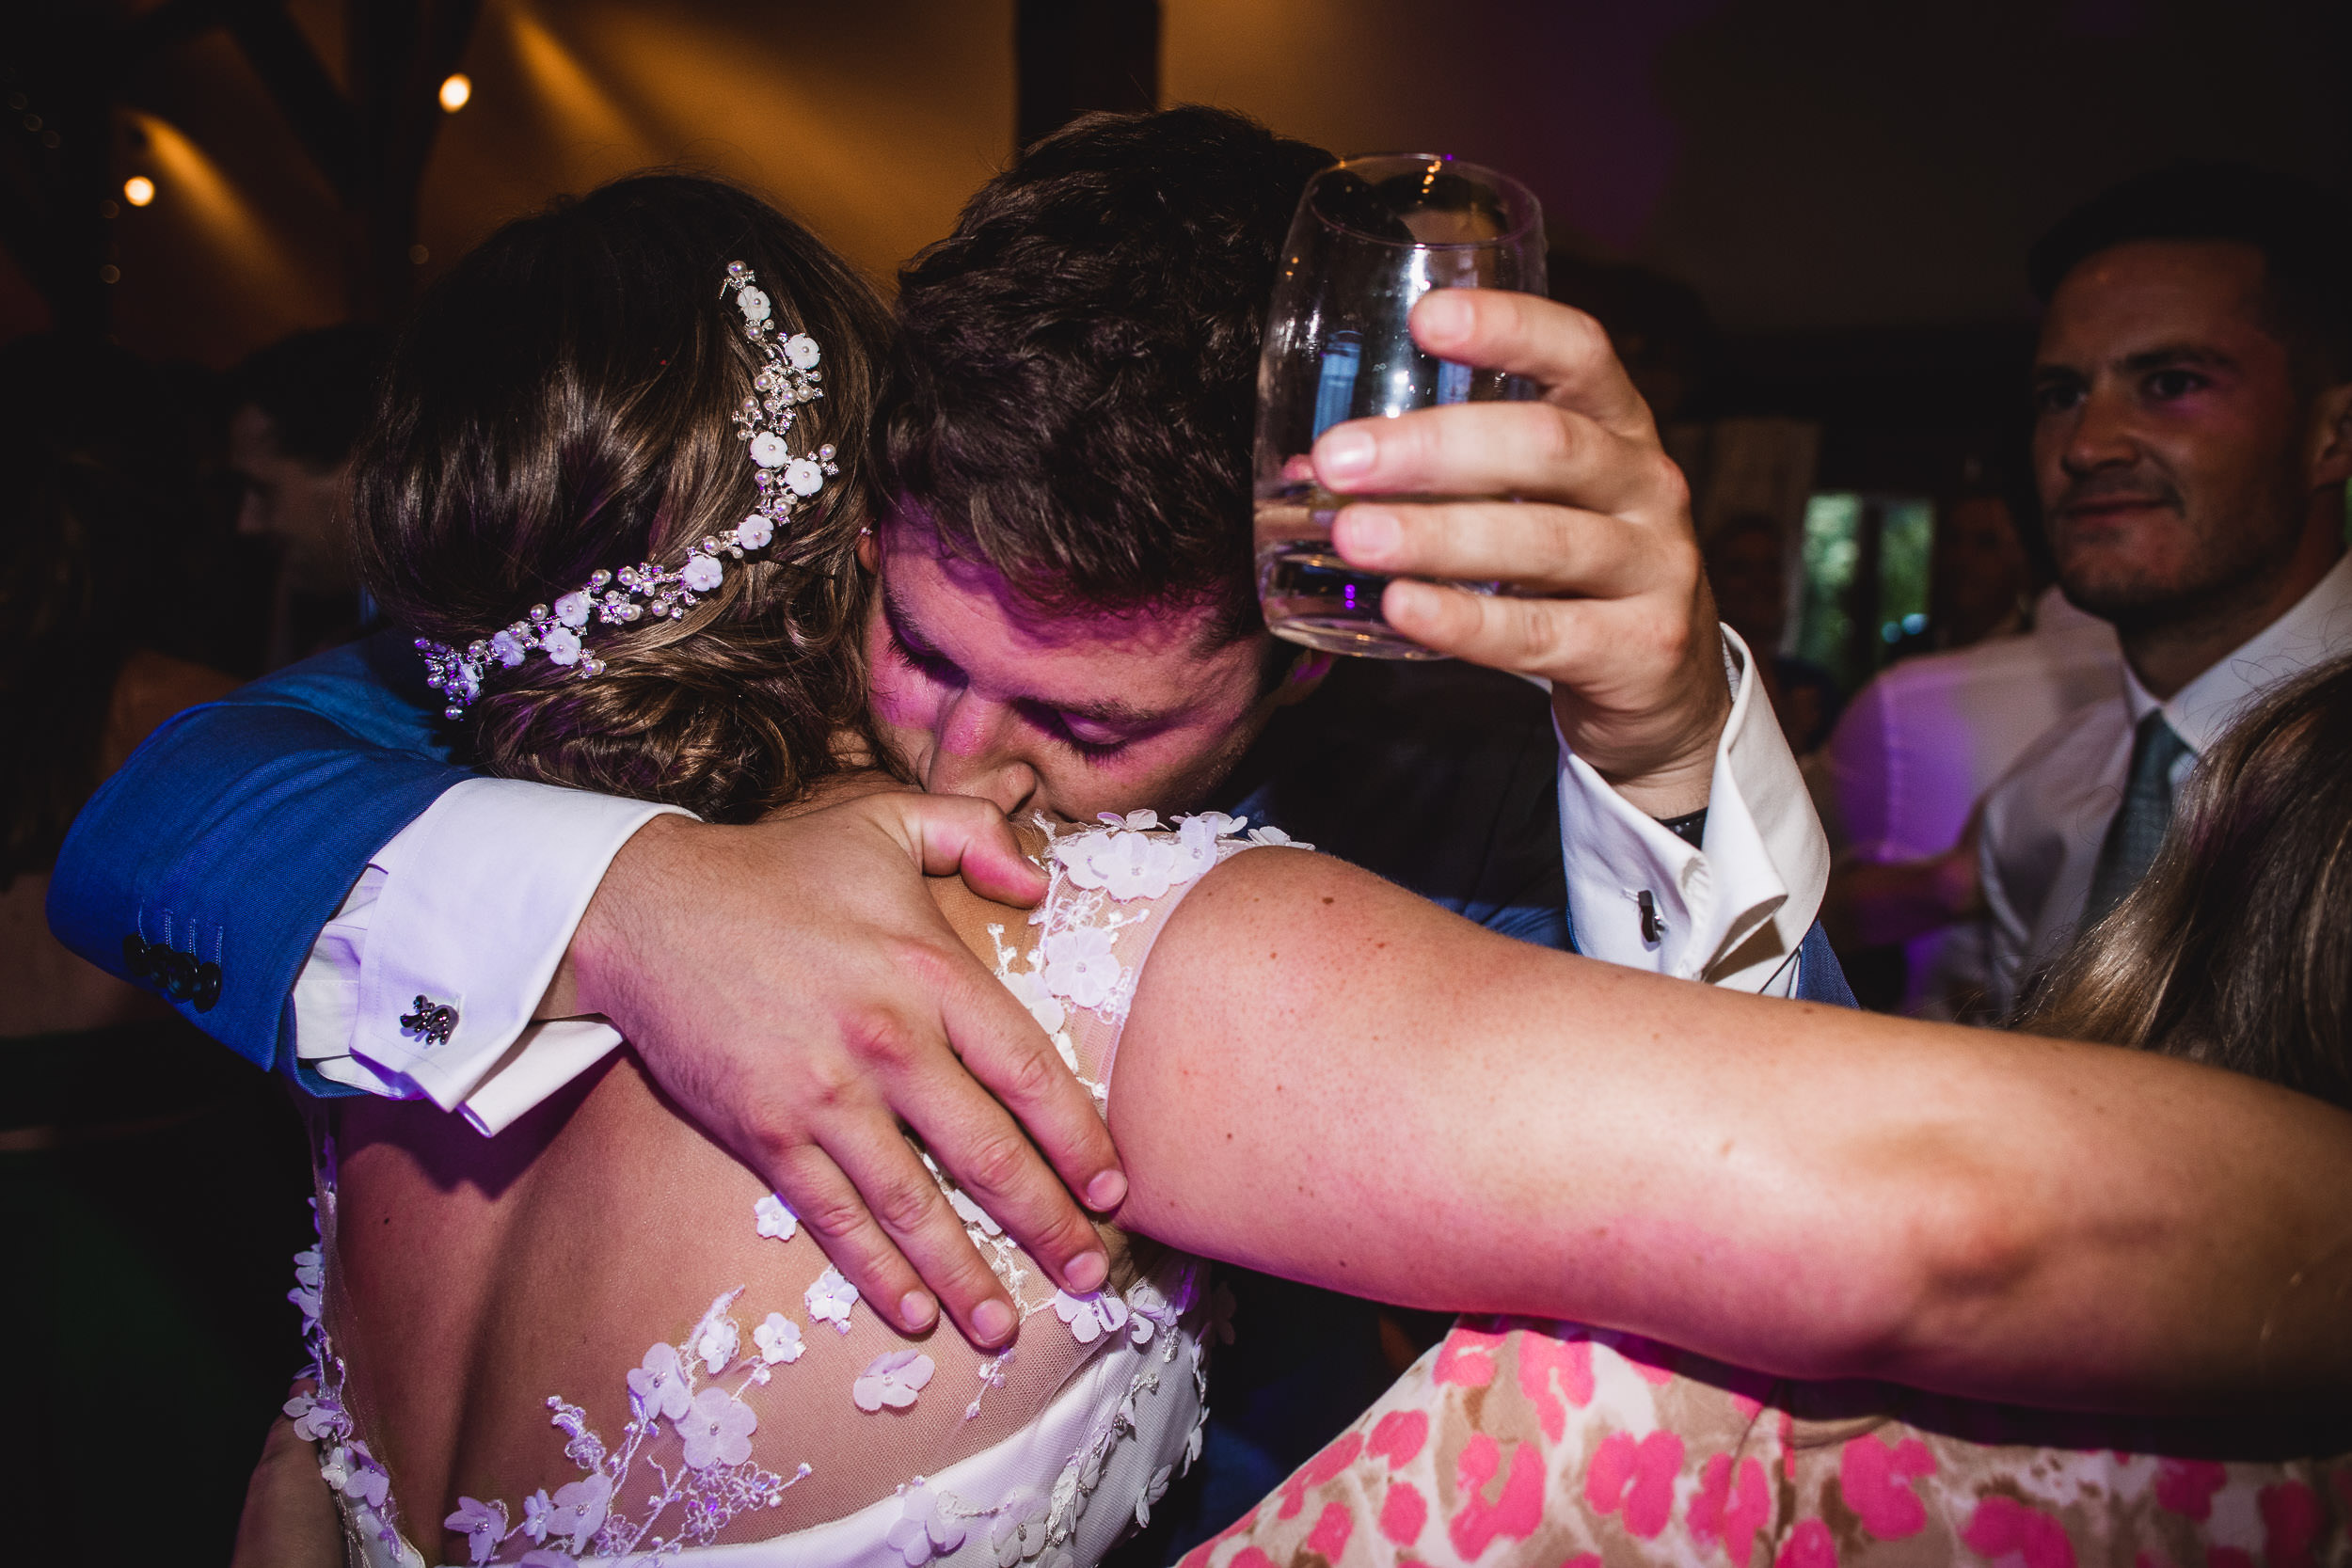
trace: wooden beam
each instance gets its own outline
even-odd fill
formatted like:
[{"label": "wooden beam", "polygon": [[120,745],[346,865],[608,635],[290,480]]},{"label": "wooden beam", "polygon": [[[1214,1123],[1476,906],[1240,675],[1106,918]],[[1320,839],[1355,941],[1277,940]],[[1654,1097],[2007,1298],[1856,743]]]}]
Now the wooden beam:
[{"label": "wooden beam", "polygon": [[410,255],[418,232],[419,200],[425,167],[445,115],[437,99],[440,82],[459,62],[480,12],[479,0],[346,0],[351,78],[360,131],[361,172],[358,193],[346,216],[348,277],[353,314],[359,319],[390,320],[404,310],[414,291],[416,265]]},{"label": "wooden beam", "polygon": [[360,134],[353,109],[303,33],[277,0],[248,0],[221,7],[221,19],[316,166],[346,201],[358,190]]},{"label": "wooden beam", "polygon": [[[439,84],[457,66],[479,17],[482,0],[344,0],[349,92],[339,87],[280,0],[167,0],[115,34],[110,64],[117,78],[137,62],[219,26],[227,28],[310,157],[333,186],[342,207],[347,306],[357,320],[389,320],[402,312],[413,293],[420,196],[425,166],[444,116],[437,99]],[[0,212],[0,229],[19,233],[29,228],[14,213]]]},{"label": "wooden beam", "polygon": [[1018,0],[1015,40],[1017,83],[1016,150],[1023,149],[1083,114],[1095,111],[1141,112],[1158,107],[1160,14],[1159,0]]}]

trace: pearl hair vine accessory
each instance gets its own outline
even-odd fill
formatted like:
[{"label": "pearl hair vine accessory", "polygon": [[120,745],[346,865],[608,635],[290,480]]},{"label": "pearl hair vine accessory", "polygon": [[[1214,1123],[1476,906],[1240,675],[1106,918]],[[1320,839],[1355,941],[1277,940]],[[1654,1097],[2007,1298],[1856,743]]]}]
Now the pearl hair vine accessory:
[{"label": "pearl hair vine accessory", "polygon": [[462,650],[424,638],[414,641],[427,667],[427,683],[446,698],[445,717],[456,721],[481,693],[481,678],[492,660],[510,670],[534,651],[589,679],[607,667],[581,641],[592,615],[602,624],[628,624],[646,616],[677,620],[722,584],[725,559],[739,560],[769,546],[795,511],[840,472],[834,445],[826,443],[808,455],[793,456],[784,438],[803,404],[821,398],[818,343],[803,332],[781,339],[772,321],[772,302],[745,263],[730,261],[722,287],[742,313],[745,334],[765,361],[754,379],[755,392],[732,415],[739,439],[746,441],[759,497],[754,511],[727,533],[701,538],[677,567],[647,562],[593,574],[586,584]]}]

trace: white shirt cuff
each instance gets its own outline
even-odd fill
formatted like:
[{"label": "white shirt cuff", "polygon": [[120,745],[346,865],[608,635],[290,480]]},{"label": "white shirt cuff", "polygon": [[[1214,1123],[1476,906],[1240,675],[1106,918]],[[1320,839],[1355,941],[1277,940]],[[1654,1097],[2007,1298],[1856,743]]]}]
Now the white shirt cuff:
[{"label": "white shirt cuff", "polygon": [[[456,784],[380,849],[316,942],[294,988],[296,1054],[326,1078],[394,1098],[427,1098],[494,1134],[592,1066],[619,1043],[620,1035],[600,1018],[535,1022],[531,1019],[612,857],[637,830],[657,815],[690,815],[672,807],[519,781],[477,779]],[[433,1041],[400,1021],[415,1014],[420,998],[456,1014],[447,1040]]]},{"label": "white shirt cuff", "polygon": [[[1736,668],[1732,710],[1718,744],[1702,845],[1695,847],[1627,801],[1562,741],[1560,805],[1570,917],[1580,951],[1615,964],[1768,994],[1793,994],[1798,951],[1820,909],[1829,872],[1830,851],[1802,776],[1740,639],[1726,626],[1722,628],[1728,661]],[[1656,923],[1646,934],[1640,900],[1647,893]]]}]

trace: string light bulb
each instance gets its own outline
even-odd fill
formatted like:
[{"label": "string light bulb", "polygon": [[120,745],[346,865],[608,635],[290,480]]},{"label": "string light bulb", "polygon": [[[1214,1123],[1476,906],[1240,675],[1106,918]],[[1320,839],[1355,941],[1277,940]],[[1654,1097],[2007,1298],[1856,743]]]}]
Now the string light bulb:
[{"label": "string light bulb", "polygon": [[444,111],[453,114],[463,108],[470,100],[472,85],[469,76],[461,72],[452,74],[445,79],[438,89],[438,101]]},{"label": "string light bulb", "polygon": [[151,180],[142,175],[134,175],[125,181],[122,191],[125,200],[134,207],[145,207],[152,201],[156,193],[156,187]]}]

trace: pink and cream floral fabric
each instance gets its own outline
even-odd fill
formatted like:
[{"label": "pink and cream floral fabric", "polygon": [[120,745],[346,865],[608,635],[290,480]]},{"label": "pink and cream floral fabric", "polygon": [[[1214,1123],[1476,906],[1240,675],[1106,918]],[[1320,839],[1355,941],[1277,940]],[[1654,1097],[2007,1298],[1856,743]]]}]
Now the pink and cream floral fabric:
[{"label": "pink and cream floral fabric", "polygon": [[2351,1563],[2352,1458],[2236,1461],[2229,1436],[2194,1428],[2049,1416],[1868,1385],[1801,1385],[1733,1369],[1629,1336],[1525,1320],[1466,1319],[1358,1422],[1244,1519],[1185,1558],[1179,1568],[1355,1568],[1418,1563],[1432,1568],[2307,1568]]}]

